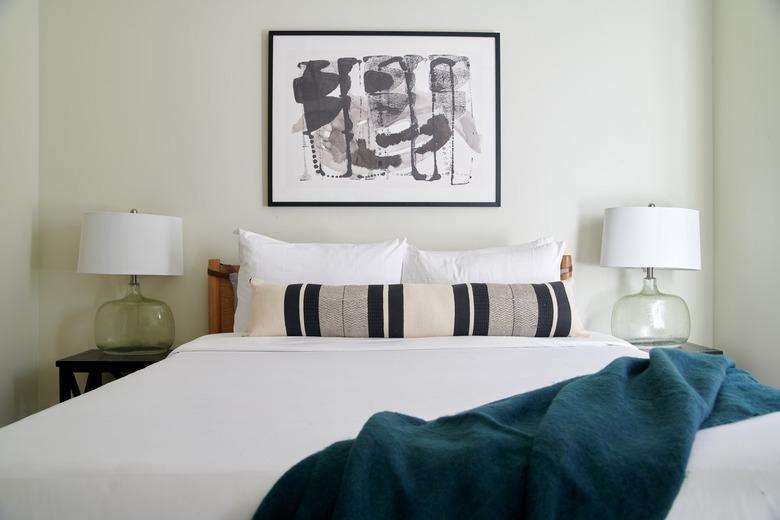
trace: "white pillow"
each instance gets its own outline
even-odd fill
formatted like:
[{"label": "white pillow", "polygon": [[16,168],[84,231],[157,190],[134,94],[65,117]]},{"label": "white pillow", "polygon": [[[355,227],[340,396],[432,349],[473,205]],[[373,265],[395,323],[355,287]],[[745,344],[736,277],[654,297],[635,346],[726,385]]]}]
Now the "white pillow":
[{"label": "white pillow", "polygon": [[254,278],[273,283],[313,283],[335,285],[366,284],[400,284],[403,262],[407,247],[406,239],[369,244],[335,244],[317,243],[299,244],[283,242],[266,236],[244,230],[239,230],[239,255],[240,267],[237,285],[237,304],[234,320],[234,332],[246,333],[251,311],[252,288],[249,281]]},{"label": "white pillow", "polygon": [[465,283],[542,283],[560,280],[560,266],[565,244],[550,238],[542,238],[530,243],[501,247],[461,251],[422,251],[411,245],[408,247],[403,269],[402,283],[442,283],[446,284]]}]

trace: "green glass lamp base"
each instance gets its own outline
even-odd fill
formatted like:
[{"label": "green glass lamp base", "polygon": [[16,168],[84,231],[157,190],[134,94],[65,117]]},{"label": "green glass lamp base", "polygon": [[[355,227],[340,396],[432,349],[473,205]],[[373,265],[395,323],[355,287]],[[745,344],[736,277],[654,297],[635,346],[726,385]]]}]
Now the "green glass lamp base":
[{"label": "green glass lamp base", "polygon": [[675,295],[662,293],[657,289],[656,278],[645,278],[643,288],[639,293],[623,297],[615,304],[612,314],[611,326],[613,335],[640,347],[664,347],[671,348],[678,347],[688,340],[690,333],[690,315],[687,305],[683,299]]},{"label": "green glass lamp base", "polygon": [[95,341],[98,348],[107,354],[138,355],[158,354],[167,352],[173,344],[175,329],[173,314],[169,306],[162,301],[145,298],[141,293],[139,284],[133,280],[128,286],[128,294],[122,299],[106,302],[98,309],[95,319]]}]

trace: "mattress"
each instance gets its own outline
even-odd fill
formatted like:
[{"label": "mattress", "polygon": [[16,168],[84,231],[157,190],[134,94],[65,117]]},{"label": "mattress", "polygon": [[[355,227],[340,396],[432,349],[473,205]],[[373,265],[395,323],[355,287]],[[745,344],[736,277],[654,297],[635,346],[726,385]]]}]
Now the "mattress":
[{"label": "mattress", "polygon": [[[252,338],[221,334],[201,337],[176,349],[166,360],[93,391],[0,429],[0,519],[71,518],[77,519],[170,518],[248,519],[278,477],[300,459],[338,440],[354,437],[370,414],[388,409],[430,419],[600,369],[619,356],[647,357],[645,353],[616,338],[595,334],[588,338],[543,338],[469,337],[408,339]],[[701,431],[696,438],[683,487],[669,515],[673,518],[779,518],[780,506],[780,413]]]}]

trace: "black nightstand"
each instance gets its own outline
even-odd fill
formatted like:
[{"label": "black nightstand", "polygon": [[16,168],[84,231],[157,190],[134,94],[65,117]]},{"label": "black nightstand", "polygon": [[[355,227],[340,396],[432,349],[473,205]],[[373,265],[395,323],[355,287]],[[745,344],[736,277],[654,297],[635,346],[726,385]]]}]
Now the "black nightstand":
[{"label": "black nightstand", "polygon": [[[687,352],[691,352],[704,353],[716,355],[722,355],[725,353],[721,350],[716,348],[710,347],[688,342],[676,348],[678,348]],[[646,351],[652,350],[652,347],[639,347],[641,350]]]},{"label": "black nightstand", "polygon": [[85,393],[99,387],[103,384],[103,374],[109,374],[118,379],[128,374],[142,369],[167,357],[167,353],[155,355],[109,355],[97,349],[93,349],[71,356],[56,361],[56,365],[59,369],[59,380],[60,402],[63,402],[82,393],[76,380],[75,373],[88,373],[87,380],[83,392]]}]

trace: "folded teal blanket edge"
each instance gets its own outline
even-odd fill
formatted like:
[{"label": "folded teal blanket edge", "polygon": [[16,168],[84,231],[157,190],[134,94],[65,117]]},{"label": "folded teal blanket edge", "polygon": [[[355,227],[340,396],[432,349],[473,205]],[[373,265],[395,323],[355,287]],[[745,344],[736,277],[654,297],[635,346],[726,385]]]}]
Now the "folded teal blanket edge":
[{"label": "folded teal blanket edge", "polygon": [[370,417],[355,439],[338,442],[296,464],[279,479],[257,508],[254,519],[323,518],[354,519],[440,518],[617,519],[658,519],[666,517],[682,484],[696,431],[780,410],[780,390],[762,385],[727,357],[655,348],[648,359],[624,357],[615,360],[601,371],[493,402],[458,414],[427,421],[398,413],[382,412]]}]

